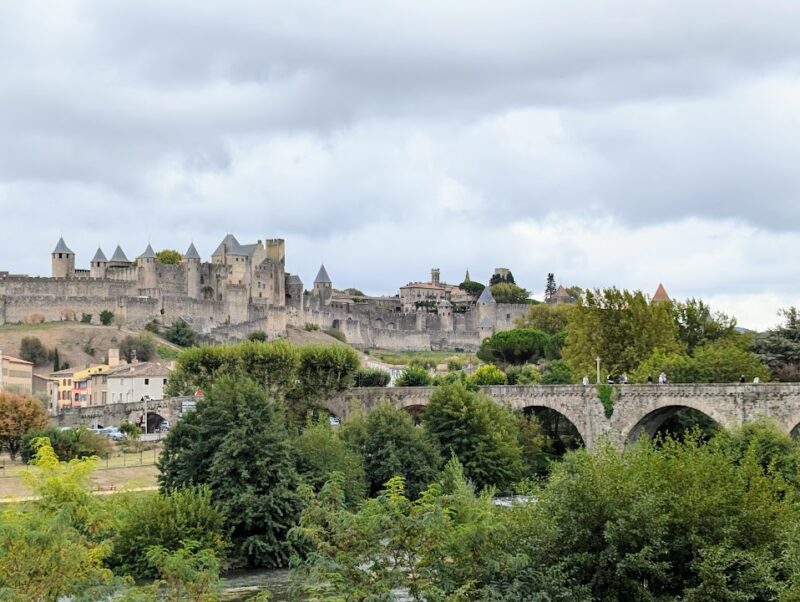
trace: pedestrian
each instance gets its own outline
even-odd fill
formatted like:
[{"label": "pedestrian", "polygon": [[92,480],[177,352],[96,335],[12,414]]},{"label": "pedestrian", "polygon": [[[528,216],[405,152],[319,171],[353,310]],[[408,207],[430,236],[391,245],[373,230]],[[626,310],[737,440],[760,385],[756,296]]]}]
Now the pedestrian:
[{"label": "pedestrian", "polygon": [[647,380],[647,384],[653,384],[654,382],[653,376],[652,375],[648,375]]},{"label": "pedestrian", "polygon": [[667,375],[662,371],[659,376],[659,384],[663,385],[667,384],[668,380],[667,379]]},{"label": "pedestrian", "polygon": [[619,378],[619,383],[624,385],[627,384],[628,384],[628,378],[626,374],[626,373],[623,372]]},{"label": "pedestrian", "polygon": [[760,384],[760,379],[757,375],[753,380],[753,384]]},{"label": "pedestrian", "polygon": [[584,376],[582,380],[582,383],[584,387],[588,387],[590,384],[589,378],[588,376]]},{"label": "pedestrian", "polygon": [[745,375],[741,374],[739,382],[742,384],[744,384],[746,381]]},{"label": "pedestrian", "polygon": [[609,374],[607,377],[607,384],[614,384],[614,380],[613,376]]}]

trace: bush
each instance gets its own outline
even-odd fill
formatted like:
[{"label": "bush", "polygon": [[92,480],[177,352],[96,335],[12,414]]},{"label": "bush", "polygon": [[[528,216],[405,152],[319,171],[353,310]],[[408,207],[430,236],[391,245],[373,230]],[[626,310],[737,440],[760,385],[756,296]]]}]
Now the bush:
[{"label": "bush", "polygon": [[158,335],[161,331],[161,326],[159,322],[155,319],[153,319],[145,325],[144,329],[148,332]]},{"label": "bush", "polygon": [[99,318],[102,325],[107,326],[111,324],[114,318],[114,313],[108,310],[104,310],[99,313]]},{"label": "bush", "polygon": [[90,314],[82,313],[80,321],[81,323],[85,323],[87,324],[92,322],[92,314]]},{"label": "bush", "polygon": [[78,458],[85,458],[95,456],[103,458],[111,451],[111,444],[108,439],[82,426],[65,430],[51,427],[30,432],[23,438],[20,448],[20,457],[27,465],[35,458],[36,450],[32,444],[33,439],[43,437],[48,439],[59,461],[66,462]]},{"label": "bush", "polygon": [[574,380],[570,366],[565,360],[554,360],[547,363],[542,371],[541,384],[549,385],[562,384],[572,384]]},{"label": "bush", "polygon": [[344,333],[340,329],[334,328],[330,328],[325,330],[324,329],[324,333],[346,344],[346,337]]},{"label": "bush", "polygon": [[259,330],[255,330],[257,331],[250,332],[247,337],[247,340],[251,341],[266,342],[268,338],[266,332]]},{"label": "bush", "polygon": [[387,371],[377,368],[359,368],[356,373],[355,378],[355,387],[386,387],[389,383],[391,379],[391,374]]},{"label": "bush", "polygon": [[114,510],[118,520],[116,533],[113,539],[113,550],[108,563],[120,574],[129,575],[139,578],[153,578],[158,575],[147,561],[147,550],[154,545],[170,551],[177,551],[189,542],[196,542],[198,549],[211,551],[218,558],[224,557],[228,544],[225,534],[224,516],[213,504],[210,490],[204,486],[180,489],[165,495],[155,493],[133,494],[123,497]]},{"label": "bush", "polygon": [[125,337],[120,344],[120,353],[125,360],[130,363],[135,355],[139,361],[148,361],[156,355],[156,348],[151,336],[143,334],[136,336],[130,335]]},{"label": "bush", "polygon": [[534,366],[530,365],[525,365],[521,366],[511,366],[506,370],[507,384],[512,385],[529,385],[538,384],[541,382],[542,376],[541,372]]},{"label": "bush", "polygon": [[313,331],[319,331],[321,327],[317,324],[309,323],[305,323],[304,328],[305,330],[310,332]]},{"label": "bush", "polygon": [[25,337],[21,340],[19,352],[21,358],[32,363],[37,366],[45,364],[49,358],[49,353],[39,338],[35,337]]},{"label": "bush", "polygon": [[408,366],[398,377],[396,381],[396,386],[405,387],[430,386],[432,382],[432,378],[430,374],[425,368],[418,366]]},{"label": "bush", "polygon": [[19,451],[24,436],[31,431],[45,428],[48,423],[48,417],[41,403],[33,397],[4,392],[0,392],[0,450],[5,447],[13,460]]},{"label": "bush", "polygon": [[195,345],[195,333],[184,320],[177,320],[172,323],[170,327],[165,330],[164,337],[171,342],[182,347],[190,347]]},{"label": "bush", "polygon": [[492,364],[488,364],[479,367],[474,373],[470,375],[467,379],[470,384],[477,386],[502,385],[507,384],[507,378],[504,372]]},{"label": "bush", "polygon": [[447,361],[447,367],[449,371],[457,371],[462,370],[463,364],[459,358],[449,358]]}]

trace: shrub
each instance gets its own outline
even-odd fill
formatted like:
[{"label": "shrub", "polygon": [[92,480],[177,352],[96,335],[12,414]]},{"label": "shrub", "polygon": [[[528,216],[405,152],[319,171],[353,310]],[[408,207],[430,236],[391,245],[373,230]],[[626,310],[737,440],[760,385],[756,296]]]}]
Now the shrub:
[{"label": "shrub", "polygon": [[467,378],[468,382],[476,386],[502,385],[506,384],[507,380],[506,374],[501,370],[492,364],[488,364],[479,367],[476,371]]},{"label": "shrub", "polygon": [[107,326],[111,324],[114,318],[114,313],[108,310],[104,310],[99,313],[99,318],[102,325]]},{"label": "shrub", "polygon": [[31,431],[44,428],[48,422],[48,417],[41,403],[32,397],[25,395],[19,395],[11,393],[0,392],[0,449],[6,448],[13,460],[19,451],[24,436]]},{"label": "shrub", "polygon": [[164,335],[166,339],[174,344],[184,347],[190,347],[195,345],[195,333],[184,320],[177,320],[172,323],[170,327],[165,330]]},{"label": "shrub", "polygon": [[574,381],[569,364],[563,360],[554,360],[546,364],[546,365],[542,373],[541,384],[547,384],[551,385],[556,384],[570,384]]},{"label": "shrub", "polygon": [[30,432],[23,438],[20,448],[20,458],[26,463],[31,463],[35,456],[37,450],[32,443],[34,439],[43,437],[48,439],[59,461],[66,462],[78,458],[85,458],[94,456],[101,457],[107,456],[111,449],[111,444],[108,439],[82,426],[64,430],[51,427]]},{"label": "shrub", "polygon": [[49,353],[39,338],[35,337],[25,337],[21,340],[19,352],[21,358],[32,363],[37,366],[45,364],[49,358]]},{"label": "shrub", "polygon": [[92,314],[90,314],[82,313],[81,317],[80,322],[83,323],[87,324],[92,322]]},{"label": "shrub", "polygon": [[305,323],[304,328],[307,331],[319,331],[321,327],[317,324],[309,323]]},{"label": "shrub", "polygon": [[116,534],[113,539],[113,551],[108,563],[119,573],[141,578],[152,578],[157,576],[152,566],[147,562],[146,553],[150,547],[157,546],[170,551],[178,551],[188,542],[197,542],[198,549],[211,551],[216,557],[222,557],[228,545],[225,535],[223,514],[213,504],[210,490],[206,486],[182,488],[165,495],[153,493],[129,495],[123,498],[119,508],[115,509],[119,516]]},{"label": "shrub", "polygon": [[259,330],[248,333],[247,339],[251,341],[266,342],[268,337],[265,331]]},{"label": "shrub", "polygon": [[377,368],[361,368],[356,372],[355,379],[355,386],[360,387],[386,387],[389,383],[391,379],[391,374],[387,371]]},{"label": "shrub", "polygon": [[521,366],[511,366],[506,371],[507,381],[509,385],[529,385],[541,383],[542,376],[541,372],[534,366],[530,365],[525,365]]},{"label": "shrub", "polygon": [[459,358],[449,358],[447,361],[447,367],[449,371],[457,371],[462,370],[463,364]]},{"label": "shrub", "polygon": [[408,366],[398,377],[396,382],[397,386],[404,387],[429,386],[432,382],[432,378],[430,374],[425,368],[418,366]]},{"label": "shrub", "polygon": [[143,334],[138,336],[129,335],[124,338],[120,344],[120,352],[127,362],[131,362],[135,353],[136,358],[140,361],[148,361],[156,355],[156,348],[151,336]]},{"label": "shrub", "polygon": [[147,331],[157,335],[161,333],[161,326],[159,322],[155,319],[153,319],[145,325],[144,329]]},{"label": "shrub", "polygon": [[324,329],[324,333],[346,344],[346,337],[344,333],[340,329],[334,328],[330,328],[325,330]]}]

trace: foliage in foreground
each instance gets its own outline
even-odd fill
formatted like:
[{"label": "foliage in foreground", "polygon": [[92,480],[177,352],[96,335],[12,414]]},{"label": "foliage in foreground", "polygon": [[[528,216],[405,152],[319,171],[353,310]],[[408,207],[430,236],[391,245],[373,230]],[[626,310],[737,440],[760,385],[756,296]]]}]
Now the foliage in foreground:
[{"label": "foliage in foreground", "polygon": [[31,431],[45,428],[48,423],[48,417],[41,403],[37,400],[30,396],[4,392],[0,392],[0,452],[4,449],[8,451],[13,460],[19,452],[24,436]]}]

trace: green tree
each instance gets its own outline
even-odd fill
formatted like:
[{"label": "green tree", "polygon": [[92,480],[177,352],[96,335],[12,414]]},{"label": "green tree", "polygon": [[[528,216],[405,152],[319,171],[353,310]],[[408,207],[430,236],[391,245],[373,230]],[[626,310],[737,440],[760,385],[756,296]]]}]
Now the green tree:
[{"label": "green tree", "polygon": [[120,342],[120,354],[126,361],[130,363],[134,357],[139,361],[145,362],[156,356],[156,349],[154,341],[150,335],[145,333],[140,335],[128,335]]},{"label": "green tree", "polygon": [[56,347],[53,351],[53,356],[52,354],[53,362],[53,372],[57,372],[61,370],[61,366],[60,362],[59,353],[57,348]]},{"label": "green tree", "polygon": [[486,364],[476,369],[471,375],[467,377],[467,381],[471,384],[475,386],[504,385],[507,383],[507,378],[505,373],[497,367],[491,364]]},{"label": "green tree", "polygon": [[323,397],[333,393],[337,393],[352,387],[356,371],[359,367],[359,359],[357,353],[350,346],[336,345],[307,345],[299,348],[300,360],[298,370],[298,376],[303,394],[307,397]]},{"label": "green tree", "polygon": [[39,338],[35,337],[23,337],[21,341],[19,350],[20,358],[32,363],[37,366],[43,365],[49,360],[49,353]]},{"label": "green tree", "polygon": [[285,537],[298,516],[303,503],[298,491],[299,480],[281,407],[276,401],[268,398],[263,388],[251,380],[225,377],[218,380],[204,398],[198,401],[197,407],[173,427],[167,436],[159,463],[159,482],[163,491],[168,492],[197,483],[207,483],[214,501],[224,514],[236,555],[251,566],[285,567],[294,549]]},{"label": "green tree", "polygon": [[175,250],[167,249],[156,252],[156,262],[161,264],[174,265],[180,264],[182,261],[182,254]]},{"label": "green tree", "polygon": [[191,542],[196,551],[209,550],[216,558],[224,558],[229,544],[225,532],[225,517],[213,503],[210,490],[205,485],[172,491],[164,495],[155,492],[127,494],[116,501],[114,508],[116,520],[112,541],[113,550],[107,563],[120,574],[133,576],[137,578],[153,578],[158,576],[158,571],[148,559],[147,552],[150,547],[159,546],[163,551],[177,552]]},{"label": "green tree", "polygon": [[164,332],[164,337],[171,342],[182,347],[190,347],[195,345],[195,333],[184,320],[179,319],[173,322]]},{"label": "green tree", "polygon": [[673,315],[678,327],[678,338],[685,345],[687,352],[691,355],[698,346],[731,336],[735,333],[736,319],[719,312],[713,313],[708,305],[701,300],[692,298],[682,303],[672,303]]},{"label": "green tree", "polygon": [[95,456],[104,457],[111,451],[110,440],[89,430],[83,426],[78,426],[73,428],[65,429],[50,427],[29,432],[23,437],[19,453],[22,461],[28,464],[32,462],[36,455],[36,447],[33,441],[46,437],[59,460],[63,462],[78,458],[83,458]]},{"label": "green tree", "polygon": [[388,385],[391,379],[391,375],[388,371],[377,368],[360,368],[356,373],[354,380],[357,387],[384,387]]},{"label": "green tree", "polygon": [[572,306],[564,305],[535,304],[530,306],[525,316],[517,320],[517,328],[535,329],[546,333],[551,336],[563,331],[567,328],[569,321],[569,313]]},{"label": "green tree", "polygon": [[551,337],[542,331],[528,328],[517,328],[511,330],[501,331],[483,340],[477,353],[479,359],[485,362],[496,362],[505,365],[511,364],[518,365],[537,361],[544,358],[546,349]]},{"label": "green tree", "polygon": [[657,348],[639,366],[631,375],[631,380],[638,383],[657,382],[658,374],[665,373],[671,383],[689,383],[702,382],[703,380],[696,361],[685,353],[676,351],[666,352]]},{"label": "green tree", "polygon": [[411,365],[401,372],[396,381],[396,385],[400,387],[409,387],[430,386],[432,383],[432,378],[430,372],[422,366]]},{"label": "green tree", "polygon": [[530,302],[530,292],[527,290],[516,285],[511,282],[499,282],[498,284],[494,284],[490,287],[492,295],[497,303],[512,304],[526,304]]},{"label": "green tree", "polygon": [[557,292],[557,288],[554,275],[553,273],[548,273],[547,276],[545,289],[544,296],[545,301],[548,301],[555,296]]},{"label": "green tree", "polygon": [[800,382],[800,316],[796,307],[790,307],[781,310],[779,314],[783,319],[783,323],[756,337],[753,342],[753,349],[769,367],[777,380],[791,382]]},{"label": "green tree", "polygon": [[562,357],[579,373],[593,373],[595,369],[595,358],[600,357],[606,372],[613,374],[631,372],[658,348],[668,353],[680,350],[681,345],[677,337],[677,326],[673,318],[671,305],[667,303],[650,304],[640,291],[632,292],[612,288],[601,290],[587,291],[571,309],[565,346],[562,350]]},{"label": "green tree", "polygon": [[255,330],[257,331],[250,332],[247,337],[247,340],[251,341],[266,342],[268,339],[267,333],[262,330]]},{"label": "green tree", "polygon": [[24,436],[29,432],[47,427],[48,417],[41,403],[33,397],[4,392],[0,392],[0,449],[7,449],[12,459],[15,458],[20,449]]},{"label": "green tree", "polygon": [[470,294],[472,297],[477,299],[483,291],[486,286],[478,282],[471,281],[465,282],[460,283],[459,288]]},{"label": "green tree", "polygon": [[757,376],[762,382],[770,379],[770,373],[768,367],[762,363],[759,357],[748,350],[749,342],[746,338],[729,337],[712,343],[707,343],[695,349],[694,360],[702,382],[713,382],[717,383],[736,382],[742,377],[749,383]]},{"label": "green tree", "polygon": [[296,455],[298,472],[315,491],[319,492],[334,472],[340,472],[344,477],[343,484],[346,502],[352,506],[364,498],[366,491],[366,480],[363,460],[359,453],[350,448],[347,444],[331,427],[328,419],[322,419],[318,423],[309,425],[292,443]]},{"label": "green tree", "polygon": [[535,366],[529,365],[524,365],[522,366],[510,366],[506,371],[507,381],[509,385],[529,385],[538,384],[541,382],[542,374]]},{"label": "green tree", "polygon": [[102,310],[99,315],[100,320],[102,325],[107,326],[111,324],[114,318],[114,313],[108,310]]},{"label": "green tree", "polygon": [[392,477],[399,475],[403,477],[409,491],[415,496],[434,480],[441,465],[439,450],[425,431],[415,427],[409,414],[403,410],[393,408],[383,402],[366,416],[353,416],[342,427],[341,436],[363,459],[369,494],[375,496]]},{"label": "green tree", "polygon": [[429,404],[422,417],[423,425],[438,442],[444,455],[457,457],[463,466],[466,475],[479,489],[489,486],[495,486],[501,491],[508,491],[520,477],[522,470],[518,428],[516,418],[510,410],[499,405],[485,395],[469,391],[459,383],[440,387],[432,394]]},{"label": "green tree", "polygon": [[565,360],[554,360],[545,364],[539,384],[551,385],[566,384],[572,384],[576,380],[573,375],[570,365]]}]

